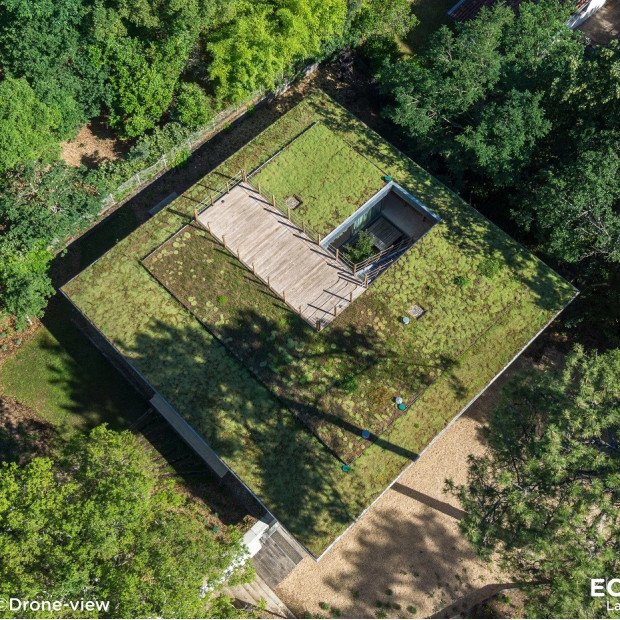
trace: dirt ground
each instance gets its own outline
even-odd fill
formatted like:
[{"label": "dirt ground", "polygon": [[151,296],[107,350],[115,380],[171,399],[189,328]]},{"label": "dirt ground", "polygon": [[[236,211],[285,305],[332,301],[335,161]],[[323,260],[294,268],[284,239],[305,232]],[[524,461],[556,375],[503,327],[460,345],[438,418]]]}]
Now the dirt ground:
[{"label": "dirt ground", "polygon": [[[475,404],[440,437],[400,479],[318,563],[307,556],[275,591],[299,618],[308,613],[330,617],[340,615],[347,618],[398,617],[449,617],[469,610],[481,601],[505,588],[511,577],[477,558],[459,530],[458,523],[463,514],[457,501],[443,491],[445,479],[451,478],[457,483],[465,482],[468,454],[481,455],[486,448],[480,431],[498,399],[499,385],[510,375],[532,363],[531,359],[522,356]],[[510,610],[510,616],[518,616],[517,608]]]},{"label": "dirt ground", "polygon": [[91,121],[83,127],[74,139],[62,143],[61,157],[68,165],[76,167],[83,165],[89,168],[94,168],[104,162],[117,159],[128,150],[128,145],[117,137],[114,132],[106,126],[104,120],[99,118]]}]

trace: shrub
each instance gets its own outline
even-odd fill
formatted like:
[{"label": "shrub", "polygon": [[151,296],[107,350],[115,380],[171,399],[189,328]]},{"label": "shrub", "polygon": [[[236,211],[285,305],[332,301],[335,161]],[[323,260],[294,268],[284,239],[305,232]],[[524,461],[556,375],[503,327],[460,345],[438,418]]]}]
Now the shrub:
[{"label": "shrub", "polygon": [[330,605],[325,602],[321,602],[320,601],[319,606],[322,610],[328,610]]},{"label": "shrub", "polygon": [[469,286],[471,284],[471,280],[466,276],[462,275],[459,275],[455,277],[453,281],[455,285],[461,288],[465,288]]},{"label": "shrub", "polygon": [[221,295],[217,297],[217,302],[219,305],[223,305],[227,303],[228,299],[225,295]]},{"label": "shrub", "polygon": [[213,118],[214,112],[212,100],[208,96],[201,87],[194,83],[182,83],[177,93],[176,101],[171,113],[172,120],[190,128],[196,128],[204,126]]},{"label": "shrub", "polygon": [[353,393],[357,391],[359,387],[356,377],[353,373],[349,373],[342,378],[338,383],[339,387],[349,393]]},{"label": "shrub", "polygon": [[352,263],[358,263],[363,261],[370,257],[375,253],[374,246],[374,237],[367,231],[364,230],[359,233],[354,245],[348,247],[345,251],[345,255]]},{"label": "shrub", "polygon": [[478,267],[478,270],[480,274],[488,278],[494,278],[501,269],[501,261],[497,259],[489,258],[482,261]]}]

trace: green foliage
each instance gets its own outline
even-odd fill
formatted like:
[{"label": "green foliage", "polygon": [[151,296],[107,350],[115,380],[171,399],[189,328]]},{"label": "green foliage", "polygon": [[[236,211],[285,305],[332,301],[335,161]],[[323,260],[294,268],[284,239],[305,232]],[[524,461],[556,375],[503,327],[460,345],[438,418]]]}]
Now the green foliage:
[{"label": "green foliage", "polygon": [[387,35],[370,35],[360,47],[360,52],[361,56],[368,66],[374,75],[386,64],[393,64],[399,61],[402,56],[402,53],[394,37]]},{"label": "green foliage", "polygon": [[342,0],[292,0],[286,3],[280,3],[273,0],[260,0],[252,2],[240,0],[234,20],[208,35],[206,46],[212,60],[208,71],[214,84],[218,101],[237,103],[259,89],[272,89],[296,63],[316,56],[321,50],[323,43],[342,33],[346,12],[346,2]]},{"label": "green foliage", "polygon": [[110,600],[110,609],[106,617],[165,617],[180,615],[187,617],[210,617],[211,604],[220,610],[223,603],[200,597],[202,582],[218,585],[230,563],[241,557],[240,535],[230,529],[225,537],[214,538],[208,531],[208,517],[158,475],[156,464],[130,432],[115,433],[100,425],[88,435],[77,436],[68,445],[59,461],[38,457],[23,467],[2,463],[0,481],[0,576],[5,593],[18,593],[22,599],[75,599]]},{"label": "green foliage", "polygon": [[176,97],[176,101],[171,116],[173,120],[185,126],[192,128],[197,128],[207,124],[214,114],[211,100],[200,86],[194,83],[182,83],[179,88]]},{"label": "green foliage", "polygon": [[353,263],[359,263],[371,257],[376,251],[374,248],[374,238],[372,234],[365,230],[361,230],[357,237],[354,244],[347,246],[345,252],[346,257]]},{"label": "green foliage", "polygon": [[481,262],[478,268],[479,273],[485,277],[489,278],[493,278],[500,272],[502,265],[501,260],[494,258],[487,258]]},{"label": "green foliage", "polygon": [[358,38],[374,35],[380,35],[392,38],[396,35],[404,37],[417,25],[418,20],[412,13],[410,0],[363,0],[359,9],[353,17],[351,29]]},{"label": "green foliage", "polygon": [[479,552],[486,556],[496,551],[517,578],[529,584],[528,615],[539,617],[594,617],[600,615],[601,601],[590,596],[589,578],[615,574],[620,538],[620,458],[616,449],[620,424],[620,395],[617,378],[620,374],[620,350],[587,354],[578,346],[567,359],[565,367],[557,371],[534,372],[515,377],[504,391],[501,403],[494,413],[488,429],[489,455],[471,458],[467,484],[459,487],[447,483],[460,499],[466,512],[461,524],[463,531]]},{"label": "green foliage", "polygon": [[93,181],[92,177],[83,171],[59,163],[49,167],[33,164],[17,168],[3,176],[3,190],[0,194],[0,226],[4,229],[0,241],[0,312],[15,315],[21,324],[27,319],[40,316],[47,300],[54,292],[46,273],[52,256],[51,248],[61,246],[66,236],[87,225],[100,209],[100,198],[98,186]]},{"label": "green foliage", "polygon": [[471,279],[467,276],[459,274],[460,275],[455,276],[453,280],[454,284],[459,287],[461,288],[465,288],[471,285]]},{"label": "green foliage", "polygon": [[25,79],[7,78],[0,82],[0,173],[21,164],[40,159],[50,161],[58,156],[59,148],[55,132],[61,120],[57,108],[51,108],[40,101]]},{"label": "green foliage", "polygon": [[549,240],[549,250],[561,259],[571,262],[577,262],[592,257],[599,257],[609,263],[620,263],[620,128],[619,131],[592,134],[582,137],[582,148],[575,158],[561,161],[541,172],[536,180],[529,184],[523,207],[514,211],[514,216],[527,229],[533,227],[538,231],[541,238]]},{"label": "green foliage", "polygon": [[[36,93],[37,99],[58,112],[58,122],[56,128],[61,138],[69,137],[89,118],[98,114],[105,91],[106,67],[96,68],[92,61],[86,27],[90,4],[80,0],[43,0],[35,4],[19,0],[3,0],[0,4],[0,63],[3,67],[6,75],[25,78]],[[50,146],[55,142],[50,140]]]},{"label": "green foliage", "polygon": [[513,90],[506,94],[505,102],[499,103],[490,102],[481,114],[479,124],[474,127],[470,126],[454,139],[463,147],[463,156],[476,163],[480,170],[494,180],[498,186],[508,186],[514,184],[519,178],[521,171],[529,164],[538,141],[550,132],[551,124],[545,117],[544,111],[540,105],[543,94],[534,95],[528,91],[519,91]]}]

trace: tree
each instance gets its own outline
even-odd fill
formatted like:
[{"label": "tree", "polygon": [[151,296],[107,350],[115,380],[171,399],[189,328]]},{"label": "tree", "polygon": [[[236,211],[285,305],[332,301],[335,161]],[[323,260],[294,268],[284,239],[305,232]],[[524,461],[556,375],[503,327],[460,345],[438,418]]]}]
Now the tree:
[{"label": "tree", "polygon": [[50,161],[59,155],[58,141],[55,132],[59,122],[59,114],[57,109],[49,107],[37,99],[36,95],[25,79],[8,78],[0,82],[0,173],[21,164],[40,159]]},{"label": "tree", "polygon": [[358,39],[372,35],[380,35],[387,36],[393,39],[395,35],[404,37],[419,23],[417,17],[412,13],[410,0],[364,0],[353,18],[351,29]]},{"label": "tree", "polygon": [[254,2],[243,0],[239,5],[236,16],[232,21],[212,32],[207,38],[206,48],[212,59],[209,68],[210,78],[214,82],[217,99],[221,102],[238,102],[259,89],[273,89],[279,79],[297,63],[318,54],[323,44],[341,33],[346,15],[346,2],[342,0],[261,0]]},{"label": "tree", "polygon": [[545,118],[545,113],[540,104],[542,97],[540,93],[535,95],[527,91],[511,90],[502,102],[491,102],[482,110],[478,124],[468,127],[454,139],[463,147],[464,154],[470,162],[475,162],[480,170],[490,178],[495,187],[510,186],[518,180],[522,171],[530,162],[539,140],[549,133],[552,124]]},{"label": "tree", "polygon": [[513,10],[499,3],[492,11],[483,10],[479,18],[461,25],[456,34],[444,25],[431,38],[428,50],[419,58],[411,58],[384,69],[379,78],[382,88],[394,102],[386,108],[385,113],[395,122],[404,127],[408,135],[423,141],[435,140],[437,132],[443,129],[462,129],[461,116],[487,97],[500,78],[503,59],[500,48],[502,34],[505,27],[514,17]]},{"label": "tree", "polygon": [[[109,612],[99,614],[104,617],[209,617],[212,605],[225,617],[237,617],[238,611],[209,593],[201,595],[201,584],[219,585],[229,567],[241,557],[240,535],[233,527],[218,535],[213,533],[207,513],[178,493],[169,479],[159,477],[154,461],[130,432],[116,433],[100,425],[87,435],[79,435],[71,441],[58,461],[37,457],[25,466],[3,463],[0,467],[0,578],[5,593],[17,593],[21,599],[86,600],[110,601]],[[232,572],[239,577],[242,572],[238,567]]]},{"label": "tree", "polygon": [[179,88],[176,97],[176,101],[171,115],[173,120],[180,123],[186,127],[195,128],[206,125],[213,116],[213,108],[211,99],[207,96],[203,89],[195,83],[182,83]]},{"label": "tree", "polygon": [[590,596],[590,578],[616,576],[620,543],[620,391],[617,379],[620,374],[620,350],[611,350],[603,354],[587,354],[578,346],[567,358],[565,367],[560,371],[531,372],[516,376],[504,390],[501,403],[492,416],[487,431],[489,454],[479,457],[470,457],[467,484],[459,487],[448,481],[448,487],[457,494],[466,512],[461,527],[478,552],[485,557],[496,551],[505,565],[523,582],[529,595],[528,614],[534,617],[601,617],[601,601]]},{"label": "tree", "polygon": [[530,184],[518,211],[514,211],[515,218],[527,229],[534,227],[541,239],[548,243],[548,250],[563,261],[578,262],[595,256],[607,262],[620,263],[620,132],[586,132],[579,137],[580,147],[577,157],[560,162],[539,174],[535,181]]},{"label": "tree", "polygon": [[79,0],[40,0],[35,3],[24,0],[0,0],[0,62],[6,74],[13,77],[25,77],[41,101],[59,112],[58,134],[63,139],[69,137],[89,118],[98,114],[105,87],[105,71],[98,71],[92,61],[89,51],[89,40],[85,20],[90,10],[89,3]]},{"label": "tree", "polygon": [[0,177],[0,230],[0,312],[15,315],[20,323],[40,315],[54,290],[47,275],[54,248],[61,246],[67,236],[86,226],[100,210],[102,185],[96,182],[94,174],[67,166],[61,162],[48,166],[30,164],[15,168]]}]

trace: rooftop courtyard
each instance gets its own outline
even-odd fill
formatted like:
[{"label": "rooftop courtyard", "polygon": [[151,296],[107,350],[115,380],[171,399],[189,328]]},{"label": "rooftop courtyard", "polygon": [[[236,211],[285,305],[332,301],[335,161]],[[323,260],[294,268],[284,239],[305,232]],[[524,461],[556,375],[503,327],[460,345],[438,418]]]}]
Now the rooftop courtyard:
[{"label": "rooftop courtyard", "polygon": [[575,290],[563,279],[323,93],[317,92],[294,108],[64,287],[67,296],[310,552],[318,557],[438,434],[574,296]]}]

